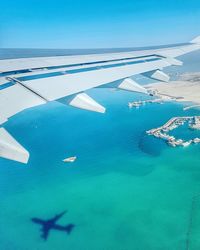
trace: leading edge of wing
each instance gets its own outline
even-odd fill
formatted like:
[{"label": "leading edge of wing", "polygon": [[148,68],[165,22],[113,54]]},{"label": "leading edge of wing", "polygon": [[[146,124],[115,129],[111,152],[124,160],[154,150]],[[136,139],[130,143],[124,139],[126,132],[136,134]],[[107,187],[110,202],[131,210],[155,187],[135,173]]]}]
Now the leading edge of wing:
[{"label": "leading edge of wing", "polygon": [[105,53],[99,54],[95,54],[67,56],[42,57],[28,58],[8,59],[0,60],[0,72],[10,72],[14,71],[35,69],[61,66],[72,65],[79,65],[89,63],[94,63],[103,62],[111,60],[117,60],[137,57],[146,56],[154,54],[163,54],[168,56],[172,56],[174,57],[182,55],[196,49],[200,43],[200,38],[198,37],[194,39],[189,43],[184,45],[183,44],[179,44],[172,46],[167,44],[165,48],[152,49],[136,50],[125,52]]}]

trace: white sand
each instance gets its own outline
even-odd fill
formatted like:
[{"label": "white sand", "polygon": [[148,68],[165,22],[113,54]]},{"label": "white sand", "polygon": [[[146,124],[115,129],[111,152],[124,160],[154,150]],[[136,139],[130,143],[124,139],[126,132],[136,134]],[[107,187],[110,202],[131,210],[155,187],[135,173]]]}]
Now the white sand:
[{"label": "white sand", "polygon": [[182,99],[176,101],[187,102],[192,102],[196,104],[200,104],[200,73],[188,73],[181,76],[180,76],[179,80],[175,81],[172,81],[168,83],[161,82],[147,85],[146,87],[151,90],[157,90],[159,94],[170,95],[168,96],[177,97],[182,97]]}]

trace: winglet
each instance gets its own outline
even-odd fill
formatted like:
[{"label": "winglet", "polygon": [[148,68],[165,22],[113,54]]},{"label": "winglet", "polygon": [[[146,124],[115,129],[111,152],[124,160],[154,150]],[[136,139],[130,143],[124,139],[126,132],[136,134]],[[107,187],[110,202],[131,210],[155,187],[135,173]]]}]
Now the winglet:
[{"label": "winglet", "polygon": [[200,44],[200,36],[199,36],[195,38],[190,42],[196,44]]},{"label": "winglet", "polygon": [[0,157],[2,157],[8,159],[17,161],[23,163],[27,163],[29,158],[29,154],[27,150],[22,147],[4,128],[0,128]]}]

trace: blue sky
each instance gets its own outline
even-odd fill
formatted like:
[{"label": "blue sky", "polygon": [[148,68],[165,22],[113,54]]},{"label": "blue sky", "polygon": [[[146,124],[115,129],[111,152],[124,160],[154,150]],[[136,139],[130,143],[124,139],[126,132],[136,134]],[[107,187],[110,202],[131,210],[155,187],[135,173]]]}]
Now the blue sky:
[{"label": "blue sky", "polygon": [[56,0],[52,1],[40,0],[6,0],[0,2],[0,47],[9,48],[97,48],[120,47],[131,47],[164,44],[187,41],[200,34],[200,0],[106,0]]}]

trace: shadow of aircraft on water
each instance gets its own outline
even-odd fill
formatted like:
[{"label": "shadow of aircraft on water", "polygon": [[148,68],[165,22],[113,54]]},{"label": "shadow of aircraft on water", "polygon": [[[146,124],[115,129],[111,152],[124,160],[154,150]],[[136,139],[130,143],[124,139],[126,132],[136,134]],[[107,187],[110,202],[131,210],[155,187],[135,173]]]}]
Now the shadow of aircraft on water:
[{"label": "shadow of aircraft on water", "polygon": [[41,236],[44,240],[48,240],[47,239],[49,235],[50,230],[54,230],[66,232],[68,234],[70,234],[74,228],[75,226],[75,225],[70,223],[65,226],[62,226],[55,223],[67,212],[65,211],[61,213],[56,215],[52,218],[48,220],[45,220],[37,218],[32,218],[31,221],[42,226],[41,230],[42,232]]}]

